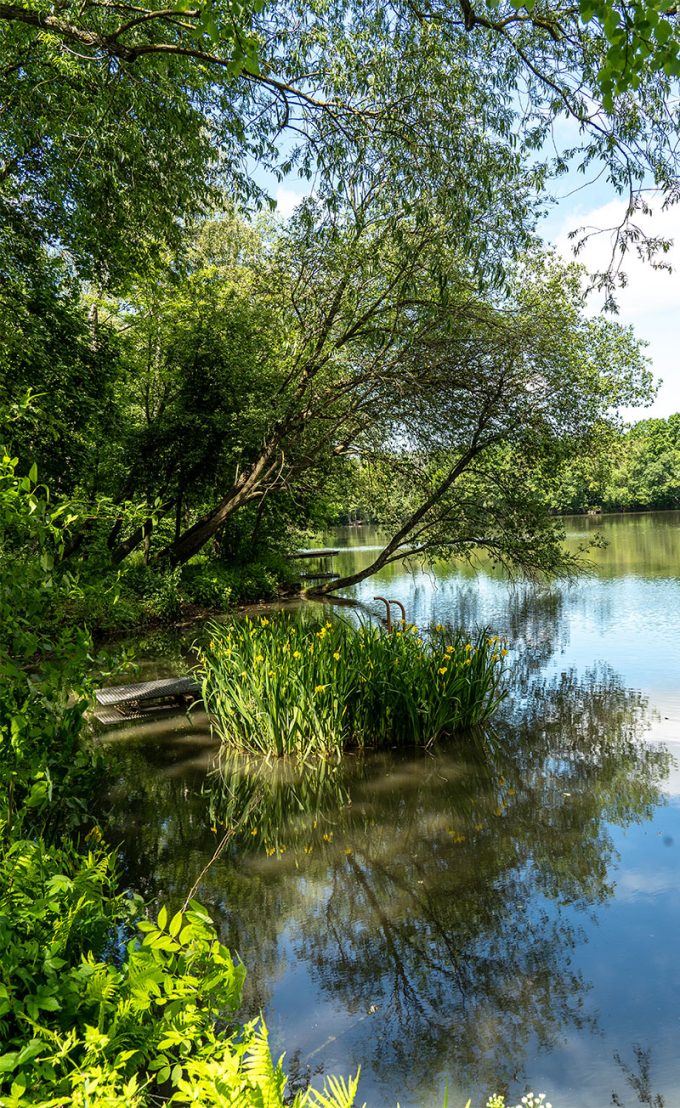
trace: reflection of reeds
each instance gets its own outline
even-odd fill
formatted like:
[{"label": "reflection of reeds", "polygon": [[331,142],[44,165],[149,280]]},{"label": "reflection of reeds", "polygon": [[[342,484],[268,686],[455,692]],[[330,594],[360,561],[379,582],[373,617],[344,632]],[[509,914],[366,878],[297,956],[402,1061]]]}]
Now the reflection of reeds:
[{"label": "reflection of reeds", "polygon": [[210,811],[213,824],[235,829],[241,846],[263,847],[271,854],[285,850],[287,843],[309,848],[315,840],[322,842],[330,833],[331,823],[350,803],[345,773],[340,763],[317,758],[308,763],[301,759],[271,762],[234,753],[223,752],[219,768],[210,778]]},{"label": "reflection of reeds", "polygon": [[272,620],[246,621],[211,627],[209,645],[198,653],[204,703],[224,744],[258,754],[338,753],[345,748],[386,745],[426,745],[442,737],[474,726],[489,718],[504,695],[499,685],[506,645],[482,631],[471,638],[438,625],[424,639],[414,626],[403,625],[392,634],[368,624],[357,627],[340,620],[319,624],[303,625],[283,615]]}]

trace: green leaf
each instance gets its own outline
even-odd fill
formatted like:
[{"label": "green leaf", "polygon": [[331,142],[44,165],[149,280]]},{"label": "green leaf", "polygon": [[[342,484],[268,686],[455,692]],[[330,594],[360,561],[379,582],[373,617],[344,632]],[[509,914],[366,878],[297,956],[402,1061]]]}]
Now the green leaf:
[{"label": "green leaf", "polygon": [[170,922],[168,930],[171,936],[176,937],[179,933],[181,929],[183,917],[181,912],[177,912]]}]

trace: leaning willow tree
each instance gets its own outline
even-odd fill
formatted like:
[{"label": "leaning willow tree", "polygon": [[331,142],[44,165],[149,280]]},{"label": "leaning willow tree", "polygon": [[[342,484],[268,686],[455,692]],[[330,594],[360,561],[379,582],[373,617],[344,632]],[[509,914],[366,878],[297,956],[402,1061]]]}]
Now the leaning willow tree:
[{"label": "leaning willow tree", "polygon": [[616,425],[616,407],[645,402],[651,383],[640,348],[630,331],[605,318],[588,318],[581,271],[536,248],[507,269],[504,287],[481,293],[468,259],[450,242],[449,225],[436,214],[429,221],[395,207],[387,186],[329,213],[324,202],[310,200],[250,258],[204,256],[182,282],[172,281],[161,295],[157,286],[121,314],[131,348],[128,392],[137,388],[137,429],[130,435],[124,479],[130,496],[149,488],[155,509],[133,530],[116,525],[108,540],[116,563],[152,536],[154,558],[181,566],[248,511],[254,528],[262,511],[283,497],[300,496],[349,469],[391,529],[392,538],[362,577],[407,554],[470,553],[481,546],[503,562],[531,572],[566,569],[551,511],[551,490],[566,464],[598,448]]}]

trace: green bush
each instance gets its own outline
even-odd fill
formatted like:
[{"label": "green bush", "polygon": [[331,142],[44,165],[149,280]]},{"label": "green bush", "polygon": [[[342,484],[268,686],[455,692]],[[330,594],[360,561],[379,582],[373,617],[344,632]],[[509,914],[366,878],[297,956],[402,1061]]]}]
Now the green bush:
[{"label": "green bush", "polygon": [[120,591],[122,598],[129,596],[138,600],[146,620],[165,622],[175,619],[181,612],[182,596],[179,569],[160,571],[154,567],[134,562],[122,572],[120,582]]},{"label": "green bush", "polygon": [[500,685],[505,645],[482,631],[470,642],[462,632],[451,632],[439,625],[424,639],[414,626],[403,626],[391,634],[371,625],[356,627],[344,622],[304,625],[282,614],[270,622],[266,617],[210,626],[211,643],[199,652],[198,672],[202,681],[203,701],[224,744],[254,753],[273,754],[336,752],[350,746],[413,744],[423,745],[482,722],[492,714],[503,695]]},{"label": "green bush", "polygon": [[232,601],[234,579],[232,573],[219,562],[204,560],[190,563],[182,568],[181,583],[183,596],[188,602],[219,611],[224,611],[228,609]]}]

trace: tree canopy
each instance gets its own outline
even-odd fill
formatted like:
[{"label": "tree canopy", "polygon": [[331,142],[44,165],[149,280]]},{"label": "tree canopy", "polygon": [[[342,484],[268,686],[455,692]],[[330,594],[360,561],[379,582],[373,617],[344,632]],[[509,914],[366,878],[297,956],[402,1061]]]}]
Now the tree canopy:
[{"label": "tree canopy", "polygon": [[360,0],[269,3],[146,4],[36,1],[0,6],[0,99],[4,105],[0,150],[0,201],[4,219],[14,224],[29,216],[36,235],[65,249],[83,274],[101,283],[120,282],[163,242],[176,242],[183,223],[215,207],[223,190],[246,201],[267,191],[259,171],[303,174],[330,204],[336,202],[349,166],[362,183],[393,180],[395,201],[424,213],[436,209],[452,221],[452,234],[488,279],[499,279],[506,256],[524,248],[553,179],[571,167],[605,176],[627,200],[627,213],[614,248],[663,249],[665,243],[645,240],[633,219],[649,188],[658,188],[669,203],[677,198],[675,86],[678,33],[674,14],[657,5],[528,3],[488,0],[482,4]]},{"label": "tree canopy", "polygon": [[[28,388],[39,394],[40,414],[12,425],[12,440],[65,494],[108,501],[106,512],[94,507],[68,551],[94,539],[116,565],[140,548],[160,565],[182,566],[212,542],[232,551],[314,514],[324,494],[360,475],[394,530],[385,558],[481,545],[524,570],[564,569],[545,489],[605,437],[618,405],[645,402],[651,383],[633,336],[614,324],[586,318],[579,276],[543,252],[534,231],[555,180],[573,168],[604,176],[627,199],[626,214],[614,237],[614,255],[636,247],[651,257],[668,244],[643,238],[634,215],[653,187],[671,204],[677,195],[674,69],[666,55],[675,38],[675,16],[658,8],[647,29],[648,62],[612,77],[625,9],[487,0],[480,4],[368,0],[174,5],[29,0],[0,7],[0,94],[4,107],[0,154],[1,268],[6,309],[4,402],[17,405]],[[298,173],[308,182],[309,195],[287,223],[254,216],[249,204],[263,201],[271,182]],[[625,28],[633,58],[644,53],[644,21],[638,9]]]}]

